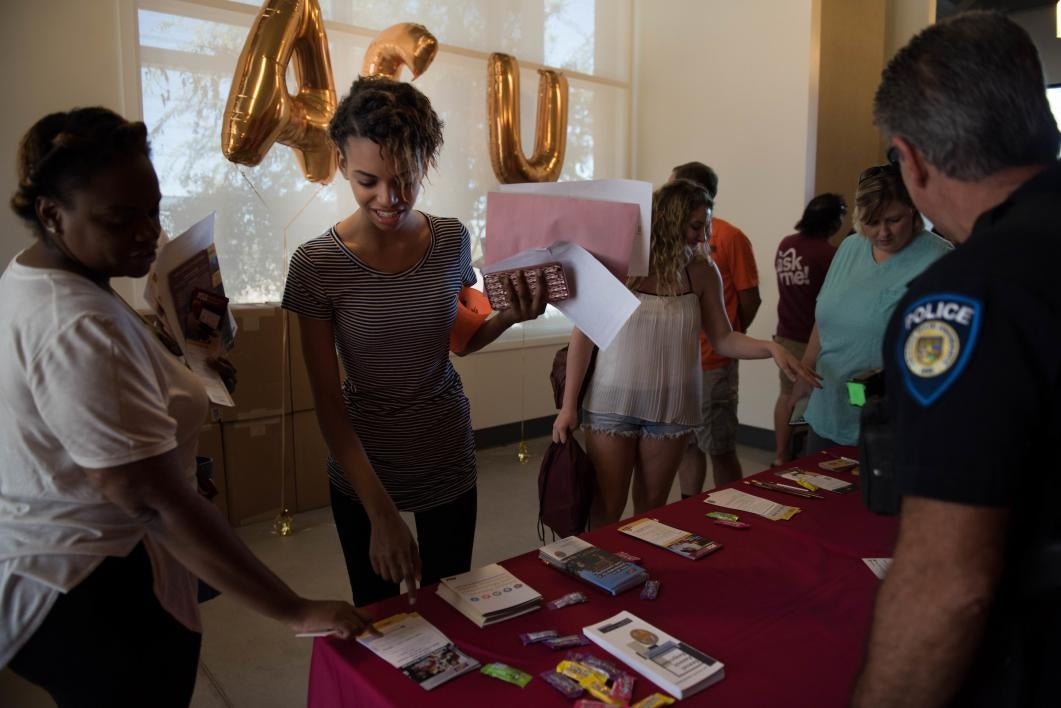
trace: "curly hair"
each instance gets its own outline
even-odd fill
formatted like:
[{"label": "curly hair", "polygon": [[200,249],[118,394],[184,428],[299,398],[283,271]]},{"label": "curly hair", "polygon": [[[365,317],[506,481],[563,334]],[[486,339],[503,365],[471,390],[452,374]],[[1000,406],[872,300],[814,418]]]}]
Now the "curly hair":
[{"label": "curly hair", "polygon": [[71,192],[82,187],[96,174],[120,161],[136,155],[151,156],[145,123],[128,121],[113,111],[102,107],[90,107],[49,114],[36,122],[20,141],[16,161],[18,187],[10,200],[11,209],[39,235],[44,231],[35,209],[38,197],[48,197],[69,205]]},{"label": "curly hair", "polygon": [[[693,211],[700,207],[713,208],[713,200],[702,185],[687,179],[675,179],[653,192],[650,258],[650,271],[657,277],[657,293],[664,295],[678,295],[681,291],[681,275],[684,268],[691,261],[685,238],[685,231]],[[635,277],[628,280],[628,286],[635,290],[643,278]]]},{"label": "curly hair", "polygon": [[396,81],[383,77],[360,77],[353,82],[349,93],[341,100],[329,124],[329,136],[340,151],[344,150],[347,137],[365,137],[378,145],[382,153],[392,160],[403,193],[407,193],[409,187],[422,181],[430,167],[437,167],[437,157],[443,143],[442,130],[443,124],[426,96],[407,82]]}]

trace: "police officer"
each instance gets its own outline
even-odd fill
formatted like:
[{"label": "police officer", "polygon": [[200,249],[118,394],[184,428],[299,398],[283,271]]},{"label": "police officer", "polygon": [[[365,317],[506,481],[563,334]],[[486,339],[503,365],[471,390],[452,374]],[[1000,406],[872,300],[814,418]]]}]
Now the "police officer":
[{"label": "police officer", "polygon": [[1061,706],[1061,672],[1057,663],[1061,632],[1061,553],[1051,559],[1050,544],[1061,539],[1061,461],[1061,287],[1055,267],[1061,267],[1061,174],[1058,131],[1046,99],[1041,64],[1031,38],[1017,25],[999,14],[968,13],[925,29],[894,57],[886,69],[875,99],[875,120],[890,142],[889,159],[897,161],[913,201],[944,235],[962,245],[918,276],[896,309],[884,345],[889,405],[895,436],[895,475],[903,501],[894,561],[878,595],[866,662],[855,691],[855,706]]}]

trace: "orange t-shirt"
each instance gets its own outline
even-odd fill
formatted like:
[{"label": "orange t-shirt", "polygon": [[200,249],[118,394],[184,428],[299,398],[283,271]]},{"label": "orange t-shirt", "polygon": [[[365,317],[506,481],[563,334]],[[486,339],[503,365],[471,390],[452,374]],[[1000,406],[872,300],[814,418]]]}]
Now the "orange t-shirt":
[{"label": "orange t-shirt", "polygon": [[[750,240],[740,229],[719,218],[713,218],[711,224],[711,234],[709,242],[711,256],[719,270],[723,286],[724,306],[734,330],[741,330],[741,324],[738,320],[739,291],[750,289],[758,286],[758,273]],[[730,360],[715,353],[703,332],[700,332],[702,370],[718,369],[728,364]]]}]

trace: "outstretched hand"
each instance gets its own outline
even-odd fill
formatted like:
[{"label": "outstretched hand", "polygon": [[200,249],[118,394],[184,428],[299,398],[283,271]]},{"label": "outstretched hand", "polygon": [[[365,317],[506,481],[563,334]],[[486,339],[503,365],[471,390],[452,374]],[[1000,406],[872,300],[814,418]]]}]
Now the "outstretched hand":
[{"label": "outstretched hand", "polygon": [[421,571],[420,557],[417,543],[405,522],[396,510],[380,519],[372,519],[369,553],[372,568],[382,579],[395,583],[405,582],[410,605],[415,603],[417,589]]},{"label": "outstretched hand", "polygon": [[779,369],[793,382],[805,382],[813,388],[822,388],[820,376],[812,369],[807,366],[778,344],[772,342],[771,353],[773,358]]},{"label": "outstretched hand", "polygon": [[288,624],[295,633],[329,632],[343,640],[360,634],[365,631],[375,632],[370,621],[349,603],[340,601],[324,601],[304,600]]}]

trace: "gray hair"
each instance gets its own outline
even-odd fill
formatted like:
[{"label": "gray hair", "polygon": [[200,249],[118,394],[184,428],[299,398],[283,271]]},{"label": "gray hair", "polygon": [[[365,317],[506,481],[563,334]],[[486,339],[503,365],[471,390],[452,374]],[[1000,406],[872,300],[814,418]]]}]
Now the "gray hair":
[{"label": "gray hair", "polygon": [[874,121],[888,137],[901,136],[918,149],[930,163],[952,178],[970,181],[980,179],[1003,168],[1050,163],[1057,159],[1061,138],[1046,97],[1044,77],[1038,53],[1028,34],[1019,25],[999,13],[969,12],[933,25],[920,33],[887,64],[874,100]]}]

